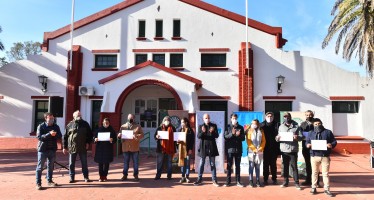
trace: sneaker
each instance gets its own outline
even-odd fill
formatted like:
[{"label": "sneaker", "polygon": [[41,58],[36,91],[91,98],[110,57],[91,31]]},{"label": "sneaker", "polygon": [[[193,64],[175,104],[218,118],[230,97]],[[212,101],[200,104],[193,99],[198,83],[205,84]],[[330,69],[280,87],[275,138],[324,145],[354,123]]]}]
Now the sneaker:
[{"label": "sneaker", "polygon": [[254,186],[253,180],[250,180],[249,183],[249,187],[253,188]]},{"label": "sneaker", "polygon": [[105,177],[104,175],[103,180],[105,182],[108,180],[106,175]]},{"label": "sneaker", "polygon": [[244,185],[239,182],[238,181],[236,185],[239,187],[242,187],[243,189]]},{"label": "sneaker", "polygon": [[75,180],[74,179],[70,179],[69,182],[70,183],[75,183]]},{"label": "sneaker", "polygon": [[214,185],[212,186],[219,187],[220,186],[216,180],[214,180],[212,184]]},{"label": "sneaker", "polygon": [[256,185],[257,187],[261,187],[262,186],[260,182],[261,181],[256,181]]},{"label": "sneaker", "polygon": [[312,188],[310,192],[310,193],[314,195],[317,194],[316,188]]},{"label": "sneaker", "polygon": [[303,186],[310,186],[311,184],[311,182],[309,181],[305,181],[300,184]]},{"label": "sneaker", "polygon": [[186,183],[190,183],[190,179],[187,177],[185,178],[186,182]]},{"label": "sneaker", "polygon": [[333,195],[329,190],[325,190],[324,193],[329,196],[332,197]]},{"label": "sneaker", "polygon": [[227,187],[229,187],[231,183],[229,182],[231,181],[226,181],[224,185],[222,186]]},{"label": "sneaker", "polygon": [[139,175],[134,175],[134,179],[135,181],[139,181],[140,180],[138,176]]},{"label": "sneaker", "polygon": [[123,175],[121,179],[121,181],[126,181],[128,179],[127,176],[128,175]]},{"label": "sneaker", "polygon": [[86,182],[93,182],[88,178],[84,178],[84,182],[88,183]]},{"label": "sneaker", "polygon": [[52,181],[49,181],[48,184],[49,187],[53,187],[58,186],[58,184]]},{"label": "sneaker", "polygon": [[202,184],[202,180],[198,178],[197,181],[194,182],[194,185],[197,186]]},{"label": "sneaker", "polygon": [[301,190],[301,188],[299,184],[295,184],[295,186],[297,190]]},{"label": "sneaker", "polygon": [[184,177],[182,177],[180,181],[179,182],[179,183],[183,183],[186,182],[186,178]]},{"label": "sneaker", "polygon": [[278,184],[277,180],[273,180],[272,184],[274,185],[278,185]]},{"label": "sneaker", "polygon": [[36,184],[36,190],[42,190],[42,188],[41,184]]},{"label": "sneaker", "polygon": [[284,183],[279,187],[283,188],[288,187],[288,183],[286,182]]}]

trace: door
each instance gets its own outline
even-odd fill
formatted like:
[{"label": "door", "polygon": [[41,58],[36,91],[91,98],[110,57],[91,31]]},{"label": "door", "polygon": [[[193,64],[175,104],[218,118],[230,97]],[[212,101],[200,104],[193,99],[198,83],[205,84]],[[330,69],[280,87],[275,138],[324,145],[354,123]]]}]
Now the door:
[{"label": "door", "polygon": [[203,111],[225,111],[225,124],[227,124],[227,108],[228,106],[227,101],[200,101],[200,110]]},{"label": "door", "polygon": [[292,111],[292,101],[266,101],[265,104],[265,113],[268,112],[273,112],[274,114],[274,118],[275,122],[280,122],[280,111]]}]

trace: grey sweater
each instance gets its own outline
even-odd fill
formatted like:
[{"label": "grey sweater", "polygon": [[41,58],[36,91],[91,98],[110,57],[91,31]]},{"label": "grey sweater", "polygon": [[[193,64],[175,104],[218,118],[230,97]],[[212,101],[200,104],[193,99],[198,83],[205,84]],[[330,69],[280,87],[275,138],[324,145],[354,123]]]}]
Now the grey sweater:
[{"label": "grey sweater", "polygon": [[280,125],[278,131],[281,132],[293,132],[294,135],[297,135],[297,139],[291,142],[283,141],[279,141],[279,139],[277,136],[275,141],[280,142],[280,151],[285,153],[298,152],[298,141],[301,141],[303,136],[299,129],[298,123],[292,120],[290,125],[288,126],[285,124],[284,123]]}]

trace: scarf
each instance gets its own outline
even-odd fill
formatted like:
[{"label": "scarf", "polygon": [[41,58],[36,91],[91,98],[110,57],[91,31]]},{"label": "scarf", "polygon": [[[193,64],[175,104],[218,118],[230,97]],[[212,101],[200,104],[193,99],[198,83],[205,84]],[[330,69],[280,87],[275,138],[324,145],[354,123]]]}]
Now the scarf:
[{"label": "scarf", "polygon": [[166,130],[166,128],[163,124],[162,126],[162,131],[166,131],[168,131],[169,137],[169,139],[167,140],[161,140],[162,152],[163,153],[170,155],[173,155],[175,153],[173,133],[173,130],[171,126],[168,126]]},{"label": "scarf", "polygon": [[[178,166],[183,167],[184,165],[184,161],[187,156],[187,151],[186,144],[187,140],[186,142],[180,142],[178,146],[179,151]],[[186,134],[187,137],[188,128],[182,128],[182,132],[184,131]]]},{"label": "scarf", "polygon": [[259,128],[257,129],[258,130],[254,129],[251,135],[251,139],[254,146],[258,149],[260,147],[262,140],[261,142],[262,138],[262,134]]}]

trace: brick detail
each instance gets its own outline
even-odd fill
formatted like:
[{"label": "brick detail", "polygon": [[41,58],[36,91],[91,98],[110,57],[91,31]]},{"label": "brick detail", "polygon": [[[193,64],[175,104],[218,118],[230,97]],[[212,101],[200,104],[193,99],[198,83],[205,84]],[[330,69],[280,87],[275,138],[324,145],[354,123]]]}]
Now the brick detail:
[{"label": "brick detail", "polygon": [[191,128],[194,130],[194,131],[196,135],[196,127],[195,129],[196,125],[196,113],[188,113],[188,117]]},{"label": "brick detail", "polygon": [[198,98],[199,100],[204,99],[202,100],[207,99],[222,100],[229,100],[232,98],[229,96],[198,96]]},{"label": "brick detail", "polygon": [[[80,108],[81,99],[78,93],[78,89],[82,82],[82,73],[83,53],[81,53],[81,50],[79,45],[74,45],[73,49],[72,64],[72,69],[70,70],[69,62],[69,58],[68,60],[67,69],[67,86],[66,91],[66,107],[65,124],[66,124],[73,119],[73,114],[75,110],[79,110]],[[67,57],[70,58],[69,56]]]},{"label": "brick detail", "polygon": [[135,53],[146,53],[161,52],[186,52],[186,49],[133,49],[132,51]]},{"label": "brick detail", "polygon": [[283,100],[293,100],[297,98],[294,96],[263,96],[264,101],[265,100],[269,99],[273,99],[274,101],[274,99]]},{"label": "brick detail", "polygon": [[365,97],[363,96],[330,96],[330,100],[334,101],[335,100],[339,100],[354,101],[358,101],[365,100]]},{"label": "brick detail", "polygon": [[204,52],[202,53],[209,52],[230,52],[230,49],[228,48],[201,48],[200,47],[199,52]]},{"label": "brick detail", "polygon": [[108,118],[110,119],[110,123],[112,127],[113,127],[115,131],[119,131],[121,124],[121,112],[101,112],[100,115],[99,120],[99,124],[101,124],[101,122],[102,122],[104,118]]},{"label": "brick detail", "polygon": [[103,96],[90,96],[87,98],[92,99],[103,99]]},{"label": "brick detail", "polygon": [[246,46],[244,41],[241,45],[241,50],[239,50],[239,104],[239,111],[252,111],[254,110],[253,89],[253,51],[250,44],[248,45],[249,49],[249,54],[248,58],[249,62],[249,69],[246,68],[246,52],[245,50]]},{"label": "brick detail", "polygon": [[101,49],[99,50],[93,50],[90,52],[95,53],[120,53],[120,50],[118,49]]}]

